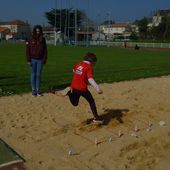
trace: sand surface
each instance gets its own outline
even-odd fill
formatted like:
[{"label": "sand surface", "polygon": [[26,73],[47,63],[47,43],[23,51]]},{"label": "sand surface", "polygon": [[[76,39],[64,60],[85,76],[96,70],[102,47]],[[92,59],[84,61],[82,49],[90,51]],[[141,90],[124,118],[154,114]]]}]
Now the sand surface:
[{"label": "sand surface", "polygon": [[[170,166],[170,76],[165,76],[167,77],[143,79],[135,81],[123,82],[108,84],[101,84],[104,94],[98,95],[90,86],[89,88],[95,99],[99,114],[104,118],[104,125],[100,126],[92,124],[87,124],[87,120],[93,117],[86,101],[82,97],[78,107],[73,107],[70,103],[67,97],[61,97],[46,93],[43,97],[32,97],[31,94],[16,95],[8,97],[0,97],[0,137],[10,145],[25,158],[27,166],[29,170],[116,170],[168,170]],[[160,126],[159,121],[164,121],[166,125]],[[69,155],[71,147],[72,155]]]}]

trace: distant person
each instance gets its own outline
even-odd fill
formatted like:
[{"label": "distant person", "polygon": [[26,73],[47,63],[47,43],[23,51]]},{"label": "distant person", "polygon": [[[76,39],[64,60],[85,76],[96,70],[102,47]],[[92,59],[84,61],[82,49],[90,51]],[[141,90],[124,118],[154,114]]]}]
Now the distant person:
[{"label": "distant person", "polygon": [[127,48],[127,43],[128,42],[124,41],[124,48]]},{"label": "distant person", "polygon": [[101,123],[104,121],[100,120],[99,116],[97,112],[96,105],[92,95],[88,89],[87,86],[88,83],[90,83],[94,88],[97,92],[98,94],[102,94],[103,93],[101,89],[97,83],[95,81],[93,77],[93,68],[95,65],[97,61],[96,55],[92,53],[88,53],[84,55],[84,60],[79,63],[76,65],[75,65],[73,69],[74,75],[72,79],[71,85],[72,86],[68,87],[62,91],[58,92],[53,91],[53,93],[54,93],[61,96],[68,96],[72,105],[74,106],[78,106],[79,101],[80,97],[81,96],[85,98],[89,104],[92,112],[93,114],[93,122],[96,123]]},{"label": "distant person", "polygon": [[32,34],[29,40],[27,41],[26,42],[26,50],[27,62],[30,66],[31,75],[31,79],[32,95],[35,96],[42,96],[40,88],[41,86],[41,76],[42,72],[43,64],[46,64],[47,60],[47,48],[45,38],[44,39],[43,34],[42,27],[39,25],[35,25],[37,26],[34,26]]},{"label": "distant person", "polygon": [[139,50],[140,48],[136,43],[135,48],[135,50]]}]

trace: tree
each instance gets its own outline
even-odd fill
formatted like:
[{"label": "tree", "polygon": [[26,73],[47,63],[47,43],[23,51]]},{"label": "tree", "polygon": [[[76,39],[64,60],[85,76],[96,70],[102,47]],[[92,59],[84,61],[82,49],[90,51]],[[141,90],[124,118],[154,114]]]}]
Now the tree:
[{"label": "tree", "polygon": [[169,39],[170,37],[170,16],[168,15],[166,15],[166,16],[162,18],[161,26],[162,24],[164,26],[164,30],[163,37],[165,39]]},{"label": "tree", "polygon": [[139,30],[140,37],[143,39],[146,39],[148,36],[148,20],[145,16],[143,19],[137,21],[137,23]]},{"label": "tree", "polygon": [[150,35],[151,34],[153,39],[170,39],[170,16],[166,15],[167,16],[162,17],[162,19],[161,23],[157,26],[152,27],[150,31]]},{"label": "tree", "polygon": [[132,40],[138,40],[138,37],[136,33],[134,32],[132,32],[129,38]]},{"label": "tree", "polygon": [[155,40],[160,38],[160,37],[159,33],[160,35],[159,28],[158,26],[153,26],[152,28],[151,26],[150,33],[150,38],[151,36],[152,40]]},{"label": "tree", "polygon": [[45,16],[47,19],[49,24],[53,26],[54,28],[56,25],[56,30],[59,30],[67,35],[69,34],[71,37],[74,33],[75,27],[75,18],[77,18],[76,24],[78,29],[87,17],[85,13],[79,10],[76,10],[71,8],[69,9],[63,9],[59,10],[57,9],[53,9],[48,12],[45,12]]}]

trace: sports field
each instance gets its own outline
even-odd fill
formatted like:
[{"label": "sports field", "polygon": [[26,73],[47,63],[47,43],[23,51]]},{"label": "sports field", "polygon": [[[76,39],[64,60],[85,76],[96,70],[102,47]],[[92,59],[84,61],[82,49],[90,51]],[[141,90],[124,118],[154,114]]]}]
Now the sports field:
[{"label": "sports field", "polygon": [[[69,83],[71,79],[72,75],[72,69],[74,65],[82,59],[84,54],[89,51],[94,52],[97,56],[98,60],[95,71],[95,77],[97,82],[114,82],[126,80],[130,80],[148,77],[166,75],[170,74],[170,51],[153,51],[144,49],[137,50],[129,49],[113,48],[101,47],[103,48],[95,47],[87,47],[89,48],[79,47],[56,46],[48,45],[48,59],[47,63],[44,67],[43,71],[42,84],[42,90],[46,91],[51,87],[61,87]],[[8,95],[7,91],[8,92],[21,93],[30,91],[29,71],[29,67],[26,62],[25,51],[25,44],[0,44],[0,50],[1,54],[0,61],[0,87],[5,93],[0,92],[0,93],[4,95]]]}]

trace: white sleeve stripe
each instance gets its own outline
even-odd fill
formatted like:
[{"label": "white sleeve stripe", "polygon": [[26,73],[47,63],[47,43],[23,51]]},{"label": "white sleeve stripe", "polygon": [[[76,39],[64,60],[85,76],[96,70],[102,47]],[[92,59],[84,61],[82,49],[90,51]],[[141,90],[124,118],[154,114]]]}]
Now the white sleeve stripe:
[{"label": "white sleeve stripe", "polygon": [[101,91],[100,90],[100,87],[99,86],[95,81],[93,78],[89,78],[88,81],[97,92]]}]

